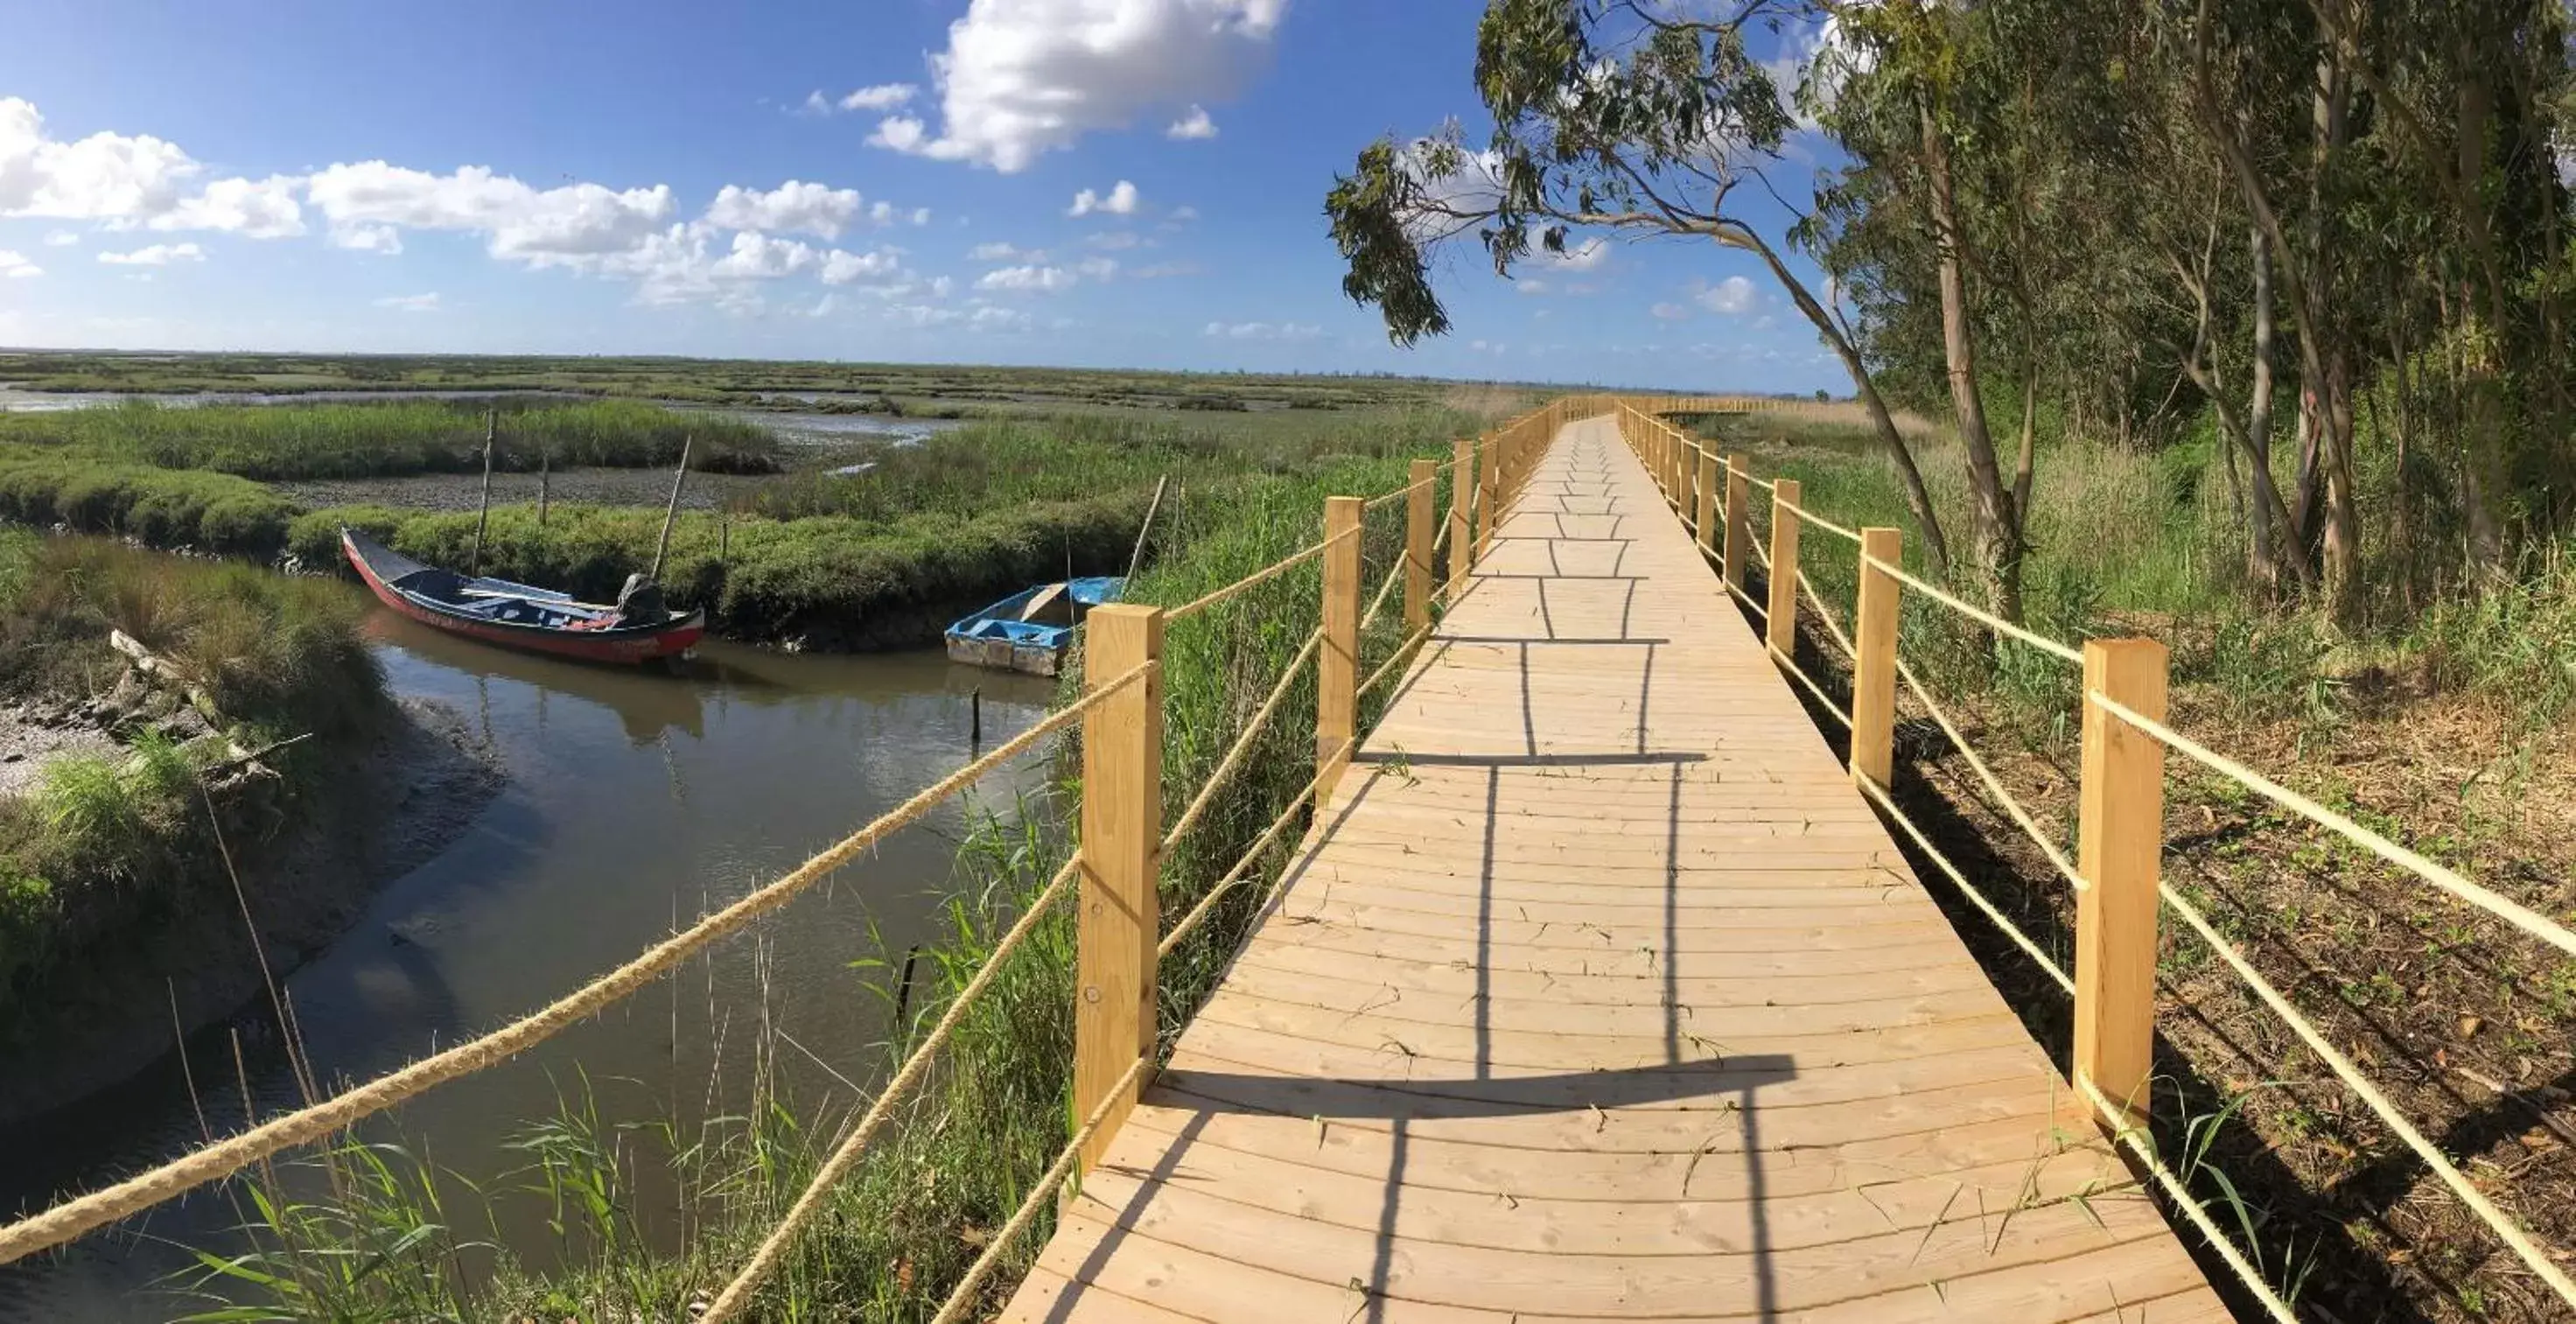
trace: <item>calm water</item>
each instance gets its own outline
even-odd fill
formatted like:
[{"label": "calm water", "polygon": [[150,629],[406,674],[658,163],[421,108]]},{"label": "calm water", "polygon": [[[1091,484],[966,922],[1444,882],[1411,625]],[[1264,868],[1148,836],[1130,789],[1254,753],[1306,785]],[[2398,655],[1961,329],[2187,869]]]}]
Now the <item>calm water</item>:
[{"label": "calm water", "polygon": [[[969,691],[981,689],[986,741],[1006,740],[1042,716],[1053,682],[950,666],[938,653],[806,658],[712,644],[686,679],[596,668],[488,649],[379,613],[373,626],[395,691],[444,701],[489,735],[509,772],[508,785],[449,851],[389,886],[348,934],[287,981],[315,1069],[325,1078],[364,1078],[544,1004],[703,912],[778,874],[967,759]],[[517,1166],[500,1143],[587,1077],[607,1118],[642,1122],[739,1106],[763,1015],[778,1029],[778,1066],[806,1115],[839,1111],[871,1076],[890,1011],[853,961],[924,938],[947,888],[962,817],[954,808],[907,832],[706,960],[515,1062],[417,1098],[367,1135],[424,1147],[442,1165],[485,1180]],[[83,1104],[0,1136],[0,1212],[14,1212],[176,1154],[200,1134],[176,1053],[158,1068]],[[221,1247],[237,1213],[223,1196],[200,1194],[116,1235],[94,1235],[56,1264],[0,1269],[0,1321],[160,1320],[201,1307],[152,1288],[184,1260],[171,1241]],[[192,1038],[188,1053],[211,1126],[229,1131],[242,1116],[228,1035],[221,1028]],[[273,1034],[247,1035],[251,1092],[264,1115],[297,1101]],[[525,1198],[500,1203],[500,1239],[540,1263],[551,1253],[538,1210]],[[1042,784],[1042,767],[1026,762],[985,782],[984,803],[1003,809]],[[484,1215],[470,1200],[455,1221],[481,1234]]]}]

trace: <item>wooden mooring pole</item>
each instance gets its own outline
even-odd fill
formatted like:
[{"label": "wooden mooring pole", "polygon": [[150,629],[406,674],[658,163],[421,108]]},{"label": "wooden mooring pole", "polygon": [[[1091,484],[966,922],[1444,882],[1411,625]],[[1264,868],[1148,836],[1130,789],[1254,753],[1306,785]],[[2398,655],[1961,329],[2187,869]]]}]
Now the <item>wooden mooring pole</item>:
[{"label": "wooden mooring pole", "polygon": [[469,563],[469,575],[479,575],[479,566],[488,524],[494,447],[496,432],[496,410],[487,410],[487,422],[485,443],[483,447],[481,493],[475,537]]},{"label": "wooden mooring pole", "polygon": [[661,576],[678,510],[693,443],[693,434],[684,435],[683,452],[677,467],[656,552],[648,578],[658,583]]}]

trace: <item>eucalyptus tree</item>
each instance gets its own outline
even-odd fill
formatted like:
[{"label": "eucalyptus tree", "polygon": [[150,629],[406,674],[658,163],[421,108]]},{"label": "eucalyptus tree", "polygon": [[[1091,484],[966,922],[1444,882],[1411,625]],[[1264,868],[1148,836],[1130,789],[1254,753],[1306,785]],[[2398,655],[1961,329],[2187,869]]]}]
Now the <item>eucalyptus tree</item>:
[{"label": "eucalyptus tree", "polygon": [[1392,340],[1405,345],[1450,327],[1431,277],[1431,260],[1444,244],[1475,238],[1497,275],[1507,275],[1537,249],[1561,254],[1574,233],[1698,238],[1755,255],[1844,366],[1902,483],[1929,561],[1946,572],[1950,550],[1912,451],[1897,428],[1850,328],[1790,267],[1786,233],[1766,233],[1747,204],[1758,197],[1788,205],[1769,177],[1796,122],[1778,79],[1748,48],[1748,37],[1810,31],[1828,16],[1818,0],[1717,0],[1688,6],[1641,0],[1490,0],[1478,28],[1474,82],[1495,128],[1479,147],[1454,123],[1435,134],[1406,141],[1383,138],[1360,151],[1351,174],[1338,177],[1325,202],[1333,236],[1349,266],[1342,287],[1351,299],[1380,308]]}]

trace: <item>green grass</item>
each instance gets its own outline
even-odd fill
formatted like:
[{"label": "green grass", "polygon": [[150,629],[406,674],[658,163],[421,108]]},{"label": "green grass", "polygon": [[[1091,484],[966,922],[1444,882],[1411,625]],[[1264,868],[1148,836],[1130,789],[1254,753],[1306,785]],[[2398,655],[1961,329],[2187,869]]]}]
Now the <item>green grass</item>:
[{"label": "green grass", "polygon": [[[250,748],[294,734],[322,737],[271,756],[292,787],[327,772],[338,738],[360,736],[383,710],[383,679],[358,634],[359,604],[338,586],[265,574],[243,566],[182,561],[87,538],[46,539],[10,532],[0,536],[0,694],[58,702],[107,691],[125,664],[106,644],[109,630],[123,630],[188,672],[234,727],[227,735]],[[48,762],[32,795],[0,799],[0,1042],[20,1032],[19,1018],[58,973],[217,888],[227,887],[197,784],[197,769],[223,753],[221,739],[177,745],[145,725],[113,756],[64,756]]]},{"label": "green grass", "polygon": [[[504,1254],[495,1274],[457,1268],[476,1257],[479,1194],[398,1149],[339,1155],[350,1197],[297,1203],[271,1191],[246,1211],[251,1250],[198,1274],[197,1288],[232,1303],[207,1319],[678,1318],[719,1289],[807,1182],[833,1128],[756,1081],[751,1106],[680,1132],[664,1121],[605,1120],[587,1085],[565,1093],[557,1116],[531,1120],[510,1146],[531,1160],[514,1186],[559,1217],[566,1269],[537,1276]],[[934,1072],[763,1291],[761,1319],[923,1319],[979,1251],[968,1233],[999,1228],[1070,1133],[1074,915],[1059,905],[969,1011]],[[1311,563],[1169,629],[1166,642],[1164,821],[1175,821],[1317,621],[1320,571]],[[1322,460],[1297,474],[1250,478],[1182,505],[1165,557],[1131,586],[1130,600],[1172,605],[1194,599],[1317,539],[1324,496],[1386,492],[1404,481],[1402,457]],[[1065,858],[1069,842],[1043,803],[984,819],[962,847],[941,937],[924,948],[918,992],[889,1052],[906,1051],[987,959],[996,940]],[[1165,858],[1159,893],[1167,925],[1193,906],[1312,776],[1313,681],[1310,667],[1198,829]],[[1238,890],[1162,967],[1161,1029],[1167,1044],[1207,992],[1260,902],[1259,887]],[[634,1233],[639,1172],[658,1165],[698,1211],[697,1234],[685,1247],[656,1246]],[[1370,592],[1399,552],[1400,506],[1373,514],[1363,544]],[[1393,603],[1363,639],[1363,672],[1387,656],[1402,629]],[[1007,1257],[1014,1270],[1032,1259],[1049,1231],[1045,1217]],[[1292,847],[1275,844],[1254,877],[1266,882]],[[898,953],[852,953],[890,978]],[[382,1274],[352,1283],[351,1264],[383,1264]],[[1013,1274],[986,1289],[997,1302]]]},{"label": "green grass", "polygon": [[[0,415],[0,446],[65,449],[99,461],[177,470],[202,470],[267,481],[372,477],[480,470],[486,423],[481,404],[430,400],[334,404],[169,406],[130,400],[113,406]],[[676,464],[685,439],[693,437],[692,467],[707,472],[764,473],[778,470],[777,443],[765,428],[726,417],[679,412],[632,400],[499,406],[493,464],[503,470],[533,471],[545,460],[555,466],[661,467]]]}]

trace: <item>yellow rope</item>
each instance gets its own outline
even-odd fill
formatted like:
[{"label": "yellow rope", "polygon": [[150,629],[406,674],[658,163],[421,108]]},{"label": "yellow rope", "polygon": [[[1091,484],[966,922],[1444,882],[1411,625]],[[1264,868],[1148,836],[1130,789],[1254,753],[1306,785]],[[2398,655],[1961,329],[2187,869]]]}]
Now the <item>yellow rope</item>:
[{"label": "yellow rope", "polygon": [[1853,530],[1816,515],[1797,504],[1782,502],[1782,507],[1807,524],[1838,535],[1856,544],[1862,541],[1860,534]]},{"label": "yellow rope", "polygon": [[2082,654],[2076,648],[2038,634],[1966,602],[1893,564],[1863,552],[1861,559],[1864,564],[1879,569],[1926,596],[2007,636],[2040,650],[2081,666]]},{"label": "yellow rope", "polygon": [[2085,697],[2093,704],[2209,768],[2340,835],[2371,852],[2571,955],[2576,955],[2576,934],[2546,917],[2488,889],[2283,786],[2239,762],[2216,753],[2167,726],[2089,689]]},{"label": "yellow rope", "polygon": [[2476,1214],[2571,1308],[2576,1308],[2576,1285],[2516,1223],[2495,1207],[2358,1069],[2171,886],[2160,882],[2159,891],[2164,901],[2335,1074]]},{"label": "yellow rope", "polygon": [[1431,477],[1395,489],[1365,502],[1363,509],[1372,511],[1386,504],[1402,498],[1422,487],[1436,485],[1439,470],[1453,466],[1455,459],[1437,464]]},{"label": "yellow rope", "polygon": [[[1168,956],[1181,940],[1206,920],[1219,898],[1244,882],[1247,872],[1272,845],[1310,798],[1314,797],[1325,774],[1325,768],[1320,765],[1318,771],[1218,882],[1157,945],[1158,959]],[[1346,740],[1334,756],[1351,749],[1354,742]]]},{"label": "yellow rope", "polygon": [[1426,625],[1398,643],[1394,652],[1356,688],[1355,697],[1369,693],[1383,680],[1396,672],[1409,653],[1422,642],[1429,637],[1435,627]]},{"label": "yellow rope", "polygon": [[1786,672],[1816,698],[1823,710],[1845,729],[1850,728],[1850,718],[1832,698],[1793,659],[1773,648],[1770,655]]},{"label": "yellow rope", "polygon": [[1359,526],[1354,526],[1340,534],[1329,537],[1284,559],[1165,613],[1167,623],[1183,620],[1308,561],[1321,556],[1336,543],[1359,533]]},{"label": "yellow rope", "polygon": [[1080,1151],[1128,1091],[1154,1063],[1152,1055],[1140,1056],[1107,1092],[1003,1228],[996,1233],[946,1299],[933,1324],[950,1324],[963,1318],[982,1283],[1011,1244],[1023,1233],[1070,1173]]},{"label": "yellow rope", "polygon": [[1752,597],[1747,590],[1740,587],[1730,580],[1726,580],[1721,577],[1721,581],[1730,593],[1740,600],[1743,605],[1757,617],[1767,622],[1768,614],[1766,606]]},{"label": "yellow rope", "polygon": [[1168,852],[1198,823],[1217,793],[1248,753],[1256,737],[1275,714],[1297,676],[1319,650],[1323,631],[1319,625],[1308,637],[1300,650],[1285,668],[1270,694],[1246,724],[1242,732],[1162,841],[1160,849]]},{"label": "yellow rope", "polygon": [[1802,569],[1798,574],[1798,583],[1816,609],[1829,635],[1839,647],[1847,659],[1856,659],[1856,648],[1848,635],[1838,623],[1806,573]]},{"label": "yellow rope", "polygon": [[957,994],[937,1024],[873,1101],[856,1130],[835,1149],[779,1223],[766,1236],[756,1252],[696,1323],[724,1324],[742,1310],[793,1244],[794,1239],[822,1206],[829,1193],[859,1159],[898,1101],[926,1074],[930,1060],[1011,955],[1076,875],[1081,857],[1077,851],[1032,901],[987,957],[968,985]]},{"label": "yellow rope", "polygon": [[922,818],[945,799],[1146,675],[1155,664],[1149,662],[1104,685],[898,806],[777,880],[729,904],[586,986],[508,1026],[424,1058],[321,1103],[285,1115],[143,1173],[0,1228],[0,1265],[60,1244],[298,1145],[328,1136],[433,1087],[505,1061],[644,987],[704,948],[778,908],[891,833]]},{"label": "yellow rope", "polygon": [[1976,753],[1949,715],[1935,699],[1900,654],[1896,660],[1896,668],[1901,678],[1968,762],[1999,804],[2039,848],[2054,868],[2071,884],[2079,888],[2084,886],[2080,873],[2048,837],[2034,818],[2009,791],[1980,755]]},{"label": "yellow rope", "polygon": [[1856,776],[1855,781],[1866,795],[1880,806],[1986,916],[2001,931],[2048,974],[2069,995],[2074,994],[2074,982],[2066,972],[2017,926],[2007,919],[1928,838],[1894,802],[1888,793],[1868,778]]},{"label": "yellow rope", "polygon": [[[2123,1123],[2114,1130],[2114,1140],[2129,1150],[2146,1166],[2169,1196],[2240,1279],[2244,1286],[2263,1303],[2267,1314],[2278,1324],[2300,1324],[2296,1316],[2227,1238],[2199,1200],[2192,1196],[2180,1178],[2156,1155],[2152,1137],[2131,1123]],[[2091,1080],[2078,1077],[2077,1083],[2104,1117],[2124,1117],[2125,1110],[2115,1107]]]}]

